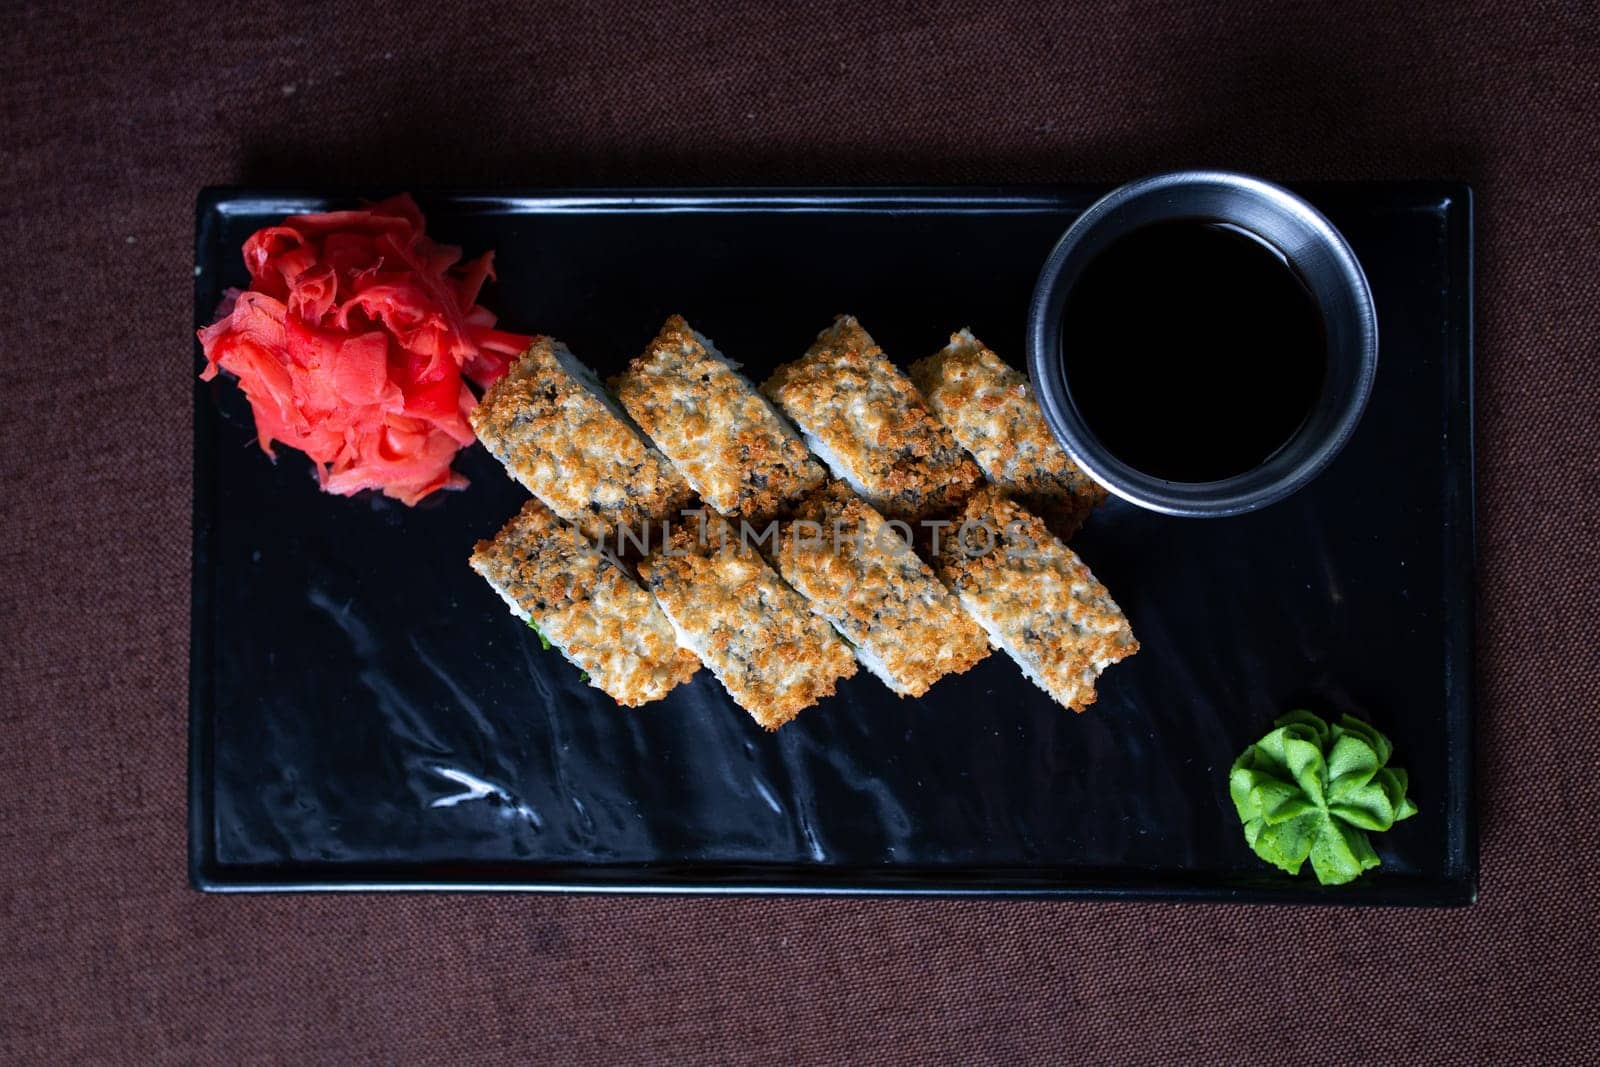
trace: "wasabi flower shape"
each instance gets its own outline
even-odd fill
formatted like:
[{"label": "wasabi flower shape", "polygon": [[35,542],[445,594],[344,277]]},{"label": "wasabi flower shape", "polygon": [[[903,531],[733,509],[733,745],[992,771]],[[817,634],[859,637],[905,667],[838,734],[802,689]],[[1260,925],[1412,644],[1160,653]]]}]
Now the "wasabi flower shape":
[{"label": "wasabi flower shape", "polygon": [[1308,711],[1295,710],[1275,721],[1273,730],[1239,756],[1230,770],[1229,791],[1243,825],[1246,841],[1259,857],[1292,875],[1297,874],[1308,857],[1321,885],[1346,884],[1380,863],[1367,832],[1383,832],[1419,810],[1407,796],[1407,772],[1385,766],[1393,750],[1389,740],[1370,725],[1346,715],[1332,725]]}]

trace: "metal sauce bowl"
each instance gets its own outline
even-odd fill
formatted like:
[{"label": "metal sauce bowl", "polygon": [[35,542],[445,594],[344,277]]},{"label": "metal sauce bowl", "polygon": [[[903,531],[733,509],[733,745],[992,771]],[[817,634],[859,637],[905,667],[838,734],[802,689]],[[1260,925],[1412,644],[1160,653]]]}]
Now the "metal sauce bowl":
[{"label": "metal sauce bowl", "polygon": [[[1370,395],[1378,358],[1376,314],[1366,276],[1346,241],[1319,211],[1287,190],[1253,177],[1232,172],[1192,170],[1157,175],[1125,184],[1098,200],[1068,228],[1045,261],[1030,305],[1027,340],[1029,371],[1047,421],[1064,448],[1083,470],[1110,491],[1139,506],[1172,515],[1210,517],[1240,514],[1271,504],[1303,487],[1332,461],[1352,434]],[[1161,479],[1131,467],[1109,452],[1088,428],[1074,405],[1061,354],[1062,317],[1068,294],[1086,264],[1113,241],[1131,231],[1155,222],[1189,220],[1229,224],[1245,229],[1281,252],[1307,285],[1323,319],[1328,346],[1326,375],[1319,398],[1300,428],[1278,451],[1252,470],[1217,482],[1180,482]]]}]

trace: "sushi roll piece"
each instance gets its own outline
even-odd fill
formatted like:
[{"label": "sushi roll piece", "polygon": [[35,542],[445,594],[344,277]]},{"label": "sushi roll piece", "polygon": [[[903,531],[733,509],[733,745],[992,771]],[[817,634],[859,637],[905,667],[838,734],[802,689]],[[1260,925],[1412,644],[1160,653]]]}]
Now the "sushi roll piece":
[{"label": "sushi roll piece", "polygon": [[506,376],[489,389],[469,418],[479,438],[510,474],[560,517],[578,526],[589,539],[611,546],[617,545],[619,526],[642,531],[652,520],[674,516],[693,498],[687,482],[631,422],[590,369],[577,360],[561,342],[541,337],[513,363]]},{"label": "sushi roll piece", "polygon": [[920,697],[945,674],[965,672],[990,654],[986,635],[900,534],[884,517],[840,482],[832,481],[805,497],[781,528],[773,558],[782,577],[808,599],[811,609],[831,623],[852,644],[858,662],[900,696]]},{"label": "sushi roll piece", "polygon": [[858,666],[847,645],[829,625],[810,610],[802,597],[786,584],[730,522],[704,511],[675,527],[662,545],[639,566],[644,581],[677,633],[680,644],[694,651],[734,698],[765,730],[773,731],[836,690],[837,681],[854,675]]},{"label": "sushi roll piece", "polygon": [[641,356],[611,382],[624,408],[656,443],[707,505],[721,514],[738,518],[770,518],[785,504],[817,486],[824,475],[796,433],[725,356],[678,315],[671,316]]},{"label": "sushi roll piece", "polygon": [[1027,378],[976,339],[967,328],[960,330],[940,352],[912,364],[909,374],[935,416],[973,457],[989,480],[1019,498],[1025,505],[1039,514],[1059,537],[1069,538],[1108,493],[1076,466],[1057,441],[1045,421]]},{"label": "sushi roll piece", "polygon": [[1043,522],[991,485],[974,493],[940,546],[938,561],[940,575],[996,646],[1010,655],[1028,678],[1065,707],[1080,712],[1096,699],[1095,681],[1105,668],[1136,653],[1139,646],[1123,613],[1081,560],[1046,528]]},{"label": "sushi roll piece", "polygon": [[946,428],[933,418],[917,390],[852,316],[840,316],[799,359],[780,367],[761,387],[799,427],[808,444],[834,474],[886,516],[912,520],[955,508],[982,482],[982,473]]},{"label": "sushi roll piece", "polygon": [[529,500],[493,539],[477,543],[469,563],[505,601],[513,614],[529,623],[570,662],[589,674],[589,682],[621,705],[631,707],[658,700],[692,676],[699,666],[695,655],[679,646],[674,630],[648,593],[626,574],[621,565],[537,500]]}]

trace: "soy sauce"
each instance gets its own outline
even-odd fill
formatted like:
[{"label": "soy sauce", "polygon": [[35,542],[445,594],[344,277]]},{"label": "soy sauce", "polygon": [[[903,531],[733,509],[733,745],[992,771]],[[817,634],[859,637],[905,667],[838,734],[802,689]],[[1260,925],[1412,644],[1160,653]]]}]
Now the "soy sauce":
[{"label": "soy sauce", "polygon": [[1272,246],[1233,226],[1196,221],[1159,222],[1133,231],[1112,242],[1085,266],[1069,295],[1063,318],[1062,349],[1068,391],[1086,425],[1114,455],[1138,470],[1169,481],[1206,482],[1241,474],[1260,465],[1289,440],[1316,403],[1326,371],[1326,341],[1322,319],[1311,293],[1285,258]]}]

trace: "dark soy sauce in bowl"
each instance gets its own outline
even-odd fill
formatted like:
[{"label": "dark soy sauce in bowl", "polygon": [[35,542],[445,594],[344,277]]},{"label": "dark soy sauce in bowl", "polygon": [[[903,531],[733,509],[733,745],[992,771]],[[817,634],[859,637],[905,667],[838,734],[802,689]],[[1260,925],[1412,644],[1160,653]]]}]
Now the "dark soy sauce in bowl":
[{"label": "dark soy sauce in bowl", "polygon": [[1118,237],[1089,261],[1071,287],[1062,319],[1061,350],[1068,394],[1086,426],[1114,456],[1139,471],[1170,482],[1217,482],[1255,469],[1286,444],[1303,423],[1320,396],[1327,368],[1327,338],[1316,300],[1286,258],[1270,245],[1233,225],[1183,220],[1152,223]]}]

